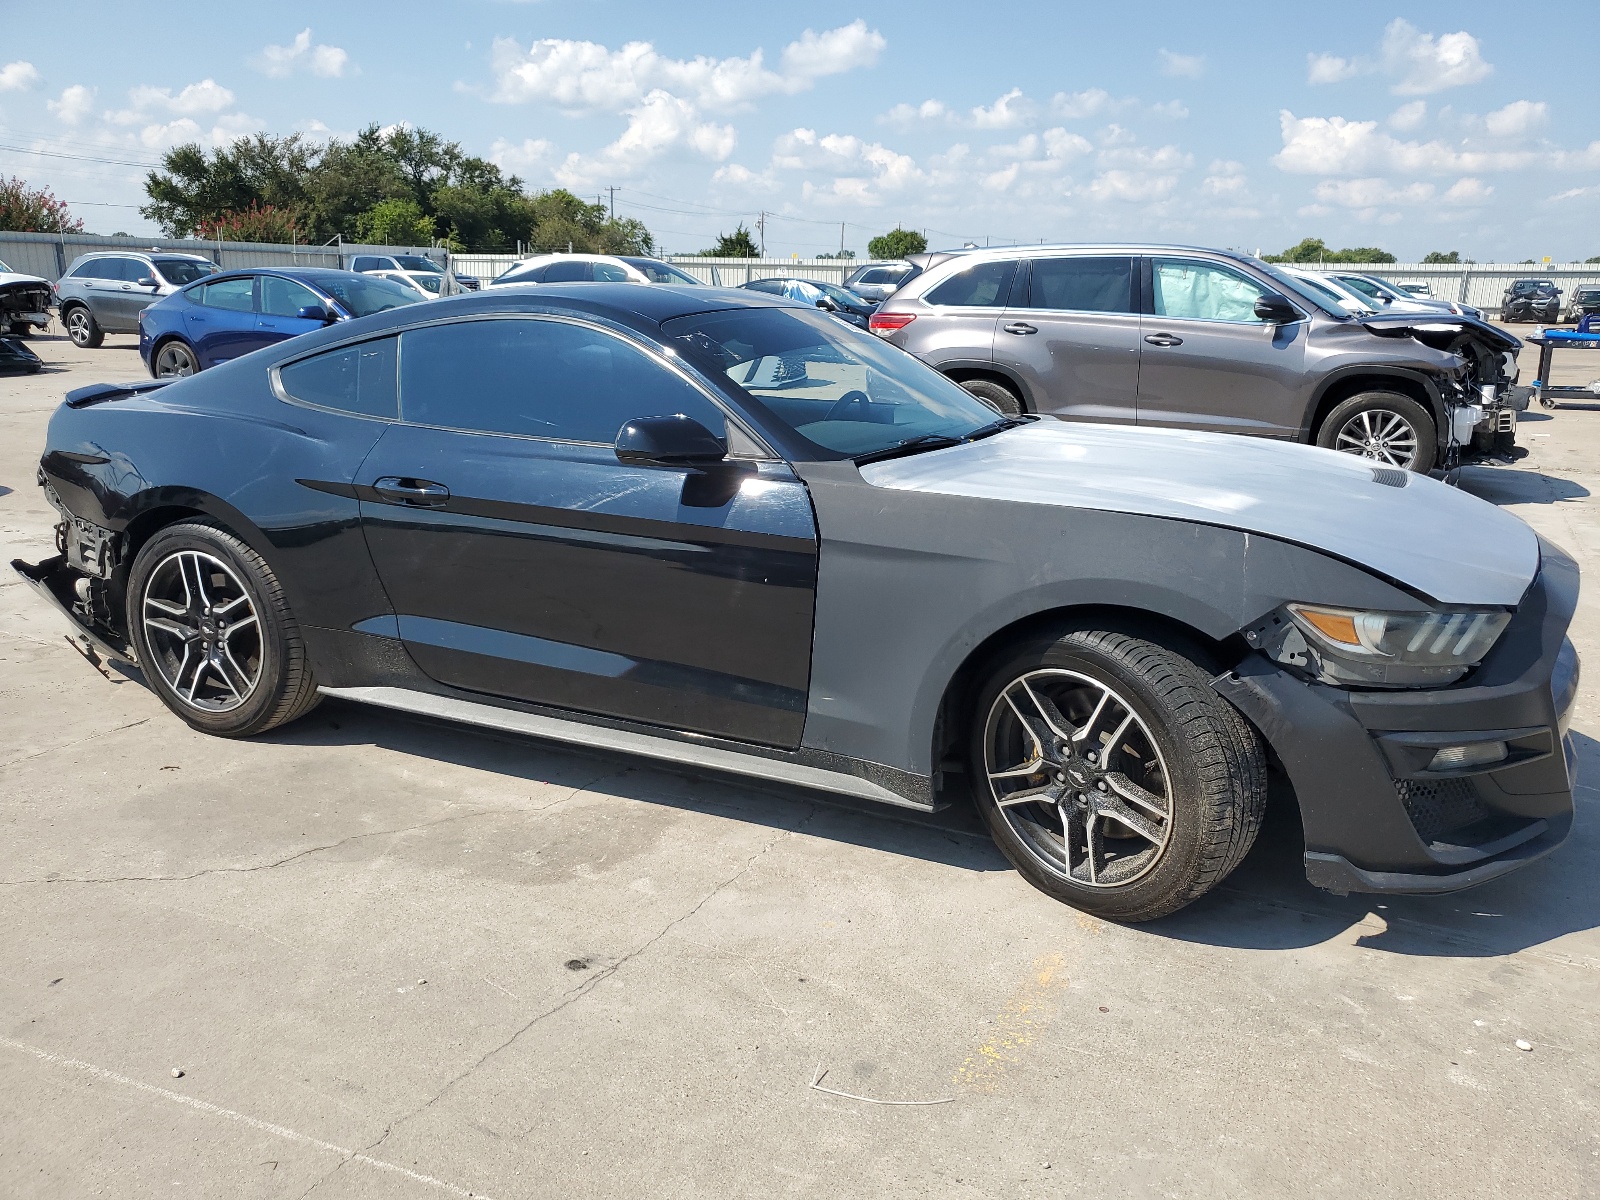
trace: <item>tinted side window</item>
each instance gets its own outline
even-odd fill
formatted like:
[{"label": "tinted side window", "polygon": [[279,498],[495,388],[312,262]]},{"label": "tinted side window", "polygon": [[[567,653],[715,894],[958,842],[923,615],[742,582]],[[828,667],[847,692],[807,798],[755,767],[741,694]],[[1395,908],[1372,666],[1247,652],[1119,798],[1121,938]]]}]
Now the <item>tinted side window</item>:
[{"label": "tinted side window", "polygon": [[393,268],[393,262],[389,258],[370,256],[358,256],[352,260],[352,270],[356,272],[368,272]]},{"label": "tinted side window", "polygon": [[770,294],[782,294],[782,283],[772,280],[760,280],[746,285],[748,289]]},{"label": "tinted side window", "polygon": [[150,265],[141,260],[129,258],[115,259],[117,271],[115,277],[127,282],[137,282],[142,279],[152,278],[154,273]]},{"label": "tinted side window", "polygon": [[223,279],[206,285],[199,292],[200,303],[212,307],[239,312],[251,312],[254,308],[253,294],[254,277]]},{"label": "tinted side window", "polygon": [[70,277],[88,279],[101,278],[102,260],[90,260],[79,265],[70,272]]},{"label": "tinted side window", "polygon": [[1235,323],[1263,323],[1263,319],[1255,314],[1254,305],[1268,290],[1264,285],[1220,265],[1197,260],[1171,259],[1155,259],[1153,263],[1153,301],[1155,314],[1174,318],[1211,320]]},{"label": "tinted side window", "polygon": [[1137,308],[1133,300],[1133,259],[1129,257],[1071,257],[1034,259],[1032,268],[1029,303],[1031,307],[1069,311],[1135,313]]},{"label": "tinted side window", "polygon": [[559,260],[550,264],[544,274],[543,282],[548,283],[575,281],[591,281],[593,277],[591,263],[579,260]]},{"label": "tinted side window", "polygon": [[448,324],[406,331],[402,336],[401,402],[403,419],[419,424],[583,442],[612,443],[623,424],[636,417],[682,413],[694,417],[718,434],[725,434],[725,419],[715,405],[677,375],[618,337],[561,320],[503,319]]},{"label": "tinted side window", "polygon": [[1017,264],[1013,261],[983,263],[962,272],[933,288],[924,298],[929,304],[955,306],[992,306],[1005,304]]},{"label": "tinted side window", "polygon": [[267,315],[289,317],[296,316],[300,308],[309,306],[326,307],[321,299],[300,283],[274,276],[261,276],[261,312]]},{"label": "tinted side window", "polygon": [[592,263],[593,273],[593,280],[598,281],[625,282],[631,278],[625,269],[617,265],[608,263]]},{"label": "tinted side window", "polygon": [[389,337],[331,351],[284,366],[279,373],[281,385],[288,395],[307,403],[354,413],[393,419],[398,415],[396,379],[397,338]]}]

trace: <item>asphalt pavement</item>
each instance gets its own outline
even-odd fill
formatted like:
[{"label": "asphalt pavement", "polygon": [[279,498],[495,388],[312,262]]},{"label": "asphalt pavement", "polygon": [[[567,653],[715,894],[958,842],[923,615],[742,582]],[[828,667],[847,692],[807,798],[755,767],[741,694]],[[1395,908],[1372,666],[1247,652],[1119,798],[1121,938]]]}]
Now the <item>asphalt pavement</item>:
[{"label": "asphalt pavement", "polygon": [[[333,702],[265,738],[229,742],[190,731],[131,676],[98,670],[68,643],[66,622],[6,570],[0,601],[0,1196],[25,1197],[767,1197],[1006,1197],[1081,1194],[1193,1197],[1579,1197],[1599,1194],[1600,856],[1600,623],[1594,569],[1600,561],[1600,390],[1594,402],[1527,415],[1521,462],[1465,470],[1461,486],[1511,509],[1577,557],[1590,578],[1572,635],[1591,665],[1574,720],[1581,772],[1576,833],[1554,856],[1478,890],[1438,898],[1331,897],[1304,882],[1293,810],[1280,802],[1249,859],[1219,890],[1169,920],[1128,929],[1080,915],[1027,887],[963,808],[927,817],[732,779],[710,779]],[[36,378],[0,377],[0,559],[49,555],[54,518],[33,478],[49,414],[70,386],[144,375],[129,337],[86,352],[55,336],[31,342],[52,367]],[[1395,530],[1393,536],[1467,541],[1473,528]],[[1557,369],[1569,383],[1600,375],[1600,354]]]}]

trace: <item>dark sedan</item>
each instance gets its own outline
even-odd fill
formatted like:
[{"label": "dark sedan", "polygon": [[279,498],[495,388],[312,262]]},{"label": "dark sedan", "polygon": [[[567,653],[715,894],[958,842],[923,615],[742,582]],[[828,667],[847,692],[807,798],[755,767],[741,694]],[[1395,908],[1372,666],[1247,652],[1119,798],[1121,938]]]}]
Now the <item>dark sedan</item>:
[{"label": "dark sedan", "polygon": [[423,300],[416,290],[383,279],[348,271],[310,268],[245,269],[209,276],[143,309],[139,315],[140,355],[154,378],[184,377],[280,341],[358,317],[368,316]]},{"label": "dark sedan", "polygon": [[[306,714],[324,696],[927,810],[971,795],[1004,853],[1044,893],[1114,920],[1144,920],[1175,911],[1224,879],[1249,849],[1264,815],[1268,761],[1283,769],[1299,802],[1310,879],[1332,890],[1443,892],[1499,876],[1557,847],[1572,826],[1571,719],[1578,663],[1565,633],[1578,601],[1575,564],[1516,517],[1460,490],[1331,451],[1221,435],[1002,416],[914,357],[794,301],[701,285],[581,283],[488,290],[333,326],[189,379],[79,388],[51,418],[39,479],[62,518],[53,556],[12,565],[105,654],[134,661],[163,704],[196,729],[223,737],[260,734]],[[1417,539],[1416,529],[1466,529],[1471,538]]]},{"label": "dark sedan", "polygon": [[876,302],[869,301],[856,294],[836,285],[795,277],[779,277],[755,280],[741,286],[745,289],[787,297],[832,313],[841,320],[862,329],[868,328],[868,319],[878,306]]}]

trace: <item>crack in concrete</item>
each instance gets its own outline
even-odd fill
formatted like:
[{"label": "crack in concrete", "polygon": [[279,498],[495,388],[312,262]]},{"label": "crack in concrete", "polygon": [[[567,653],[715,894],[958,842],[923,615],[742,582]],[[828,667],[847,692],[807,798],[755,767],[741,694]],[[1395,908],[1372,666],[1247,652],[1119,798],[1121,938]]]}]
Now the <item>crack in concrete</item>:
[{"label": "crack in concrete", "polygon": [[153,718],[147,717],[109,729],[97,732],[64,744],[49,747],[0,763],[0,771],[35,758],[73,748],[89,741],[108,736],[149,722]]},{"label": "crack in concrete", "polygon": [[737,871],[711,888],[693,907],[673,919],[640,945],[611,964],[600,969],[550,1007],[534,1015],[502,1042],[484,1053],[476,1061],[443,1084],[432,1097],[409,1112],[390,1121],[379,1138],[358,1153],[367,1154],[385,1141],[395,1129],[425,1112],[461,1083],[502,1052],[511,1047],[536,1025],[564,1010],[594,990],[598,985],[651,948],[679,926],[693,918],[708,903],[749,872],[759,860],[780,843],[803,831],[823,810],[814,804],[807,816],[792,827],[779,833],[746,858]]},{"label": "crack in concrete", "polygon": [[252,873],[271,870],[291,864],[301,859],[354,842],[375,837],[394,836],[428,829],[454,822],[488,816],[547,812],[571,800],[614,772],[605,772],[552,802],[531,808],[523,806],[484,809],[452,814],[434,820],[392,829],[374,830],[348,835],[329,843],[305,848],[281,859],[249,866],[212,867],[184,875],[96,877],[51,877],[15,880],[0,880],[0,887],[65,884],[105,884],[189,881],[211,875]]}]

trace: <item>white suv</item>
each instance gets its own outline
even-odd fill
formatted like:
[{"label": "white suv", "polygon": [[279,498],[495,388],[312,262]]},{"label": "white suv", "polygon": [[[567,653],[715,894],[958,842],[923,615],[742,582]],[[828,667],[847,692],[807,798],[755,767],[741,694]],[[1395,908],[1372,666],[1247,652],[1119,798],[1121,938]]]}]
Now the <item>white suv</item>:
[{"label": "white suv", "polygon": [[597,281],[602,282],[635,282],[701,286],[702,281],[663,261],[640,256],[617,256],[575,253],[542,255],[518,261],[490,283],[490,287],[520,284]]}]

